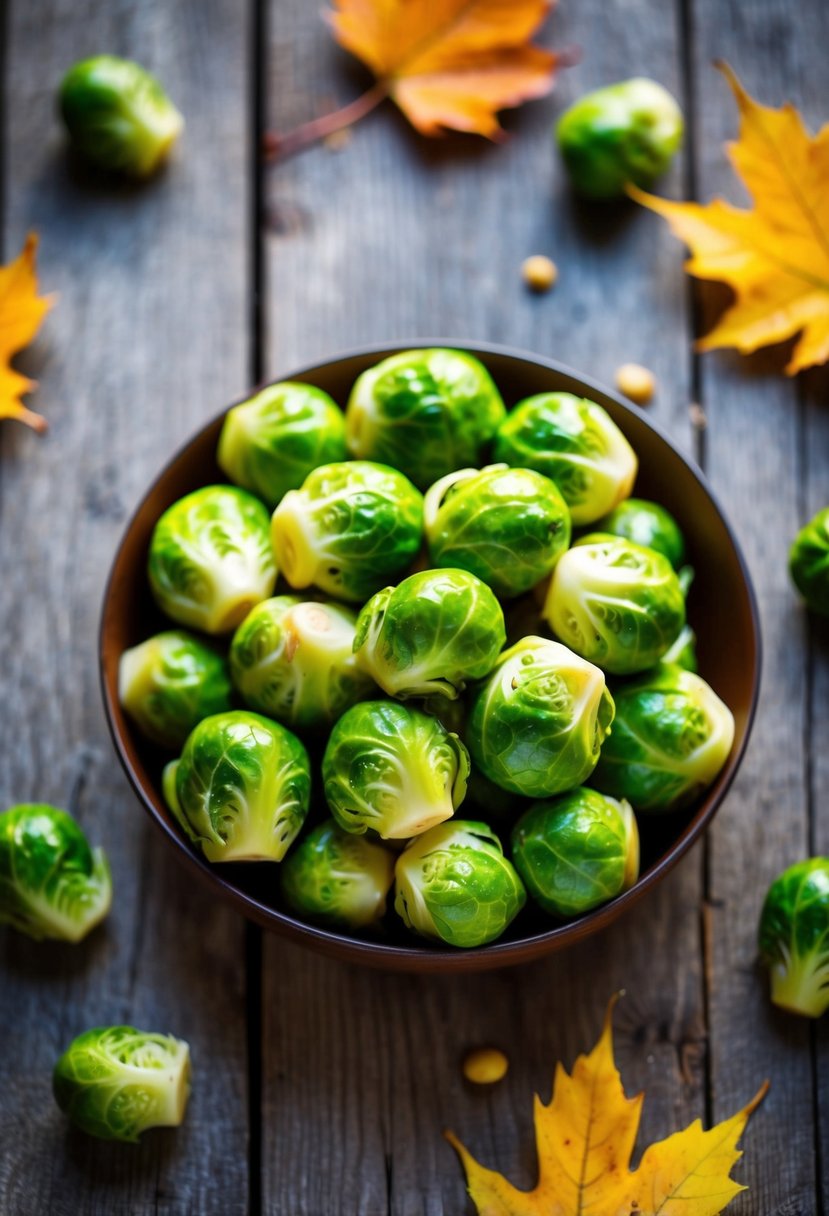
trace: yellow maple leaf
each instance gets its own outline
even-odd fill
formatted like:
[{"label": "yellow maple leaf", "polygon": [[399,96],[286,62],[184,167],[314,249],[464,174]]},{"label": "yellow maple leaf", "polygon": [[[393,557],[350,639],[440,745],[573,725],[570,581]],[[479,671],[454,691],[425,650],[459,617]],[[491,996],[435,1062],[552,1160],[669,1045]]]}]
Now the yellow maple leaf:
[{"label": "yellow maple leaf", "polygon": [[15,418],[41,433],[47,429],[47,422],[43,417],[23,405],[21,396],[36,387],[36,383],[10,367],[10,358],[34,339],[45,314],[53,304],[53,297],[38,297],[35,263],[37,244],[37,234],[29,233],[18,258],[0,269],[0,418]]},{"label": "yellow maple leaf", "polygon": [[601,1038],[591,1053],[577,1059],[571,1077],[558,1065],[551,1100],[547,1106],[535,1097],[534,1117],[539,1168],[539,1182],[531,1192],[519,1191],[500,1174],[480,1165],[450,1131],[445,1134],[459,1155],[467,1175],[468,1190],[481,1216],[717,1216],[743,1187],[730,1178],[730,1170],[742,1154],[735,1148],[749,1117],[764,1096],[767,1086],[737,1115],[705,1132],[699,1121],[646,1150],[636,1172],[629,1169],[638,1128],[643,1096],[627,1099],[614,1061],[611,1024],[615,998],[609,1005]]},{"label": "yellow maple leaf", "polygon": [[790,374],[829,359],[829,123],[813,138],[792,104],[775,109],[760,105],[748,95],[728,65],[720,64],[736,97],[740,115],[739,139],[727,147],[733,165],[753,199],[753,210],[738,208],[718,198],[707,205],[674,202],[649,195],[632,186],[628,190],[637,201],[666,218],[673,232],[689,246],[692,254],[685,268],[697,278],[723,281],[733,288],[736,298],[711,332],[696,344],[700,350],[734,346],[744,354],[801,333],[786,370]]}]

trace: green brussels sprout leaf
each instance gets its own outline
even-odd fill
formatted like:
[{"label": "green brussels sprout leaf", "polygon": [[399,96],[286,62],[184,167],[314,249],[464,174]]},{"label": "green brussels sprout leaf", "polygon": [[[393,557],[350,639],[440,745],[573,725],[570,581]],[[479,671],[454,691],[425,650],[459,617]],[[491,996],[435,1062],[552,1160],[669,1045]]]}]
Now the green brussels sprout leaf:
[{"label": "green brussels sprout leaf", "polygon": [[281,890],[287,905],[292,911],[313,921],[339,928],[362,929],[376,924],[385,913],[387,896],[394,878],[394,855],[387,849],[360,835],[345,831],[330,819],[316,828],[295,847],[280,867]]},{"label": "green brussels sprout leaf", "polygon": [[119,701],[146,737],[164,747],[175,749],[180,748],[193,728],[205,717],[230,709],[231,684],[225,660],[216,651],[183,630],[160,633],[123,653],[119,665]]},{"label": "green brussels sprout leaf", "polygon": [[799,532],[792,545],[789,557],[789,570],[794,583],[809,608],[818,614],[829,615],[829,505],[818,512],[806,526]]},{"label": "green brussels sprout leaf", "polygon": [[759,946],[761,959],[770,971],[772,1002],[783,1009],[811,1017],[820,1017],[829,1007],[829,858],[817,857],[788,867],[772,884],[765,898],[759,925]]}]

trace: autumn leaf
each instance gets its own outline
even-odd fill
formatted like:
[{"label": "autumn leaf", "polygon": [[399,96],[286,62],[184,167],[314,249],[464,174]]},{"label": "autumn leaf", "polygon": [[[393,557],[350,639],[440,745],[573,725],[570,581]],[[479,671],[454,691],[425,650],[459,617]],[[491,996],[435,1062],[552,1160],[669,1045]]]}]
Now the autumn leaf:
[{"label": "autumn leaf", "polygon": [[643,1096],[627,1099],[613,1058],[612,1025],[613,1000],[609,1006],[601,1038],[591,1054],[579,1057],[570,1076],[558,1065],[551,1100],[546,1107],[536,1095],[534,1116],[540,1180],[531,1192],[518,1191],[501,1175],[480,1165],[450,1131],[445,1134],[459,1155],[467,1175],[468,1190],[480,1216],[602,1216],[717,1216],[743,1187],[730,1178],[730,1170],[742,1154],[735,1148],[749,1117],[764,1096],[767,1086],[737,1115],[706,1132],[699,1121],[646,1150],[636,1172],[629,1168],[638,1128]]},{"label": "autumn leaf", "polygon": [[711,332],[696,344],[700,351],[732,346],[744,353],[801,334],[786,370],[789,375],[829,359],[829,123],[812,138],[793,104],[776,109],[762,106],[748,95],[728,65],[720,64],[735,94],[740,116],[739,139],[727,147],[733,167],[753,198],[753,209],[738,208],[718,198],[707,205],[671,202],[628,187],[634,199],[666,218],[673,232],[689,246],[692,255],[685,266],[697,278],[722,281],[732,287],[736,298]]},{"label": "autumn leaf", "polygon": [[18,258],[6,266],[0,267],[0,417],[17,419],[41,433],[47,429],[47,422],[43,417],[23,405],[21,396],[36,387],[36,383],[10,367],[10,358],[31,342],[38,330],[45,314],[53,304],[52,297],[38,297],[35,263],[37,244],[37,234],[29,233]]}]

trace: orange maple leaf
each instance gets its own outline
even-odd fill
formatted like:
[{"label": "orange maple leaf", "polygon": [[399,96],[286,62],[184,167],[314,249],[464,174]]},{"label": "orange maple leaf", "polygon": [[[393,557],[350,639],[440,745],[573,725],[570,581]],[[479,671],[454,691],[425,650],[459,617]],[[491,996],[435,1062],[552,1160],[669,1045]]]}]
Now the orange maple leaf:
[{"label": "orange maple leaf", "polygon": [[829,123],[812,138],[793,104],[776,109],[762,106],[749,96],[727,64],[719,64],[733,90],[740,113],[739,139],[727,146],[732,164],[755,203],[750,211],[717,199],[706,205],[667,201],[629,186],[629,192],[637,201],[666,218],[673,232],[689,246],[692,254],[685,267],[697,278],[723,281],[733,288],[736,298],[711,331],[696,344],[700,351],[732,346],[744,353],[801,334],[786,370],[789,375],[829,359]]},{"label": "orange maple leaf", "polygon": [[15,418],[41,433],[47,429],[47,422],[42,416],[22,405],[21,395],[36,387],[36,383],[10,367],[10,358],[34,339],[45,314],[53,304],[53,297],[38,297],[35,263],[38,239],[35,233],[29,233],[18,258],[0,269],[0,418]]},{"label": "orange maple leaf", "polygon": [[699,1121],[646,1150],[637,1171],[631,1172],[629,1166],[638,1128],[643,1096],[627,1099],[614,1061],[611,1022],[615,999],[610,1003],[600,1041],[589,1055],[578,1057],[571,1076],[557,1066],[551,1102],[545,1106],[536,1095],[534,1113],[539,1170],[539,1184],[530,1192],[517,1191],[501,1174],[480,1165],[450,1131],[445,1134],[459,1155],[466,1172],[468,1189],[480,1216],[575,1216],[587,1212],[596,1216],[717,1216],[743,1187],[730,1178],[730,1171],[741,1155],[736,1146],[749,1117],[766,1093],[767,1084],[742,1111],[706,1132]]}]

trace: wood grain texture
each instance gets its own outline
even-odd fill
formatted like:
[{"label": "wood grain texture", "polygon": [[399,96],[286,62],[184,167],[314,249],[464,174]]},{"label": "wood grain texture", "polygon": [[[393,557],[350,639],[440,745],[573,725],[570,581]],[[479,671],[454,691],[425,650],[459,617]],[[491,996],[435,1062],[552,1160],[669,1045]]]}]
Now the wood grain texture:
[{"label": "wood grain texture", "polygon": [[[0,462],[1,669],[6,729],[0,778],[2,805],[33,798],[73,807],[92,840],[104,844],[113,866],[115,899],[108,925],[79,947],[34,944],[8,931],[0,935],[0,1210],[7,1216],[145,1216],[188,1216],[195,1212],[243,1213],[247,1206],[246,1057],[242,923],[188,886],[143,816],[115,761],[101,715],[95,639],[104,579],[127,513],[154,471],[191,429],[248,383],[247,18],[245,8],[227,0],[180,4],[62,0],[20,1],[8,8],[3,241],[6,254],[16,251],[30,226],[41,232],[41,283],[61,298],[24,366],[42,382],[37,401],[51,426],[42,442],[18,427],[4,426]],[[186,1122],[178,1133],[149,1133],[139,1147],[102,1144],[68,1130],[49,1093],[52,1064],[74,1035],[91,1026],[123,1021],[178,1034],[191,1042],[196,1086]],[[140,188],[109,185],[68,166],[54,110],[54,88],[74,59],[102,48],[135,57],[157,71],[188,119],[185,141],[169,172]]]}]

